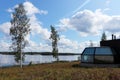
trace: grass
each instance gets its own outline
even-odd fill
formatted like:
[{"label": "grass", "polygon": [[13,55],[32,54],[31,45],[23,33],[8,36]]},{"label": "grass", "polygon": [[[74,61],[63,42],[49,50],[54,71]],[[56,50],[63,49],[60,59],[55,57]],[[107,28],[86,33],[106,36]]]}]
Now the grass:
[{"label": "grass", "polygon": [[0,80],[120,80],[120,68],[85,68],[77,66],[73,66],[75,65],[79,65],[79,62],[54,62],[56,63],[48,64],[50,63],[46,64],[42,64],[29,66],[24,66],[23,69],[21,69],[18,67],[1,68],[0,69]]}]

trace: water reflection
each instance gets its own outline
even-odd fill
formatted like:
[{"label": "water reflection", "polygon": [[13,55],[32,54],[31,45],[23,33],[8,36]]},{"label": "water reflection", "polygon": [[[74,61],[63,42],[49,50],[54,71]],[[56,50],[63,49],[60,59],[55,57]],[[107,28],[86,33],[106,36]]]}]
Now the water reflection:
[{"label": "water reflection", "polygon": [[[30,63],[31,61],[33,64],[44,63],[50,63],[56,60],[55,57],[54,59],[52,55],[25,55],[25,60],[23,64],[26,65]],[[16,63],[14,59],[14,55],[6,55],[0,54],[0,65],[1,67],[6,66],[18,65],[18,63]],[[59,59],[61,61],[74,61],[78,60],[78,56],[80,55],[73,55],[61,56],[60,54]]]}]

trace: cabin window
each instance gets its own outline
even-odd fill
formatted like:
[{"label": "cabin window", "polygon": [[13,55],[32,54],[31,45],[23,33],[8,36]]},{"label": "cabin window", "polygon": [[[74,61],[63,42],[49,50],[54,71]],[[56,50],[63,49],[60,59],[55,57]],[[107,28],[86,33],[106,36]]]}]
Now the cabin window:
[{"label": "cabin window", "polygon": [[90,63],[88,62],[93,63],[113,63],[114,62],[114,58],[113,53],[110,47],[88,47],[90,48],[85,48],[85,49],[82,54],[81,57],[81,62],[85,62]]},{"label": "cabin window", "polygon": [[104,48],[96,48],[95,54],[99,54],[106,55],[112,55],[112,53],[111,49],[107,47],[102,47]]},{"label": "cabin window", "polygon": [[87,55],[83,55],[81,59],[83,63],[84,62],[93,62],[93,56]]},{"label": "cabin window", "polygon": [[82,53],[85,54],[94,54],[94,48],[86,48],[84,52]]}]

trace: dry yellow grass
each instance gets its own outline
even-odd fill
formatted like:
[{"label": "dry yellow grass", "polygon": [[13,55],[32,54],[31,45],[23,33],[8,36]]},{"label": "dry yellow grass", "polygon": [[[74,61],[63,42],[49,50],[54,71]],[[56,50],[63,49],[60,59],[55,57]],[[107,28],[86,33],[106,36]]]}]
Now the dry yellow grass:
[{"label": "dry yellow grass", "polygon": [[79,62],[57,62],[59,63],[46,64],[42,64],[30,66],[24,66],[23,69],[21,69],[18,67],[2,68],[0,68],[0,80],[120,80],[120,69],[118,68],[88,68],[78,67],[74,65],[79,65]]}]

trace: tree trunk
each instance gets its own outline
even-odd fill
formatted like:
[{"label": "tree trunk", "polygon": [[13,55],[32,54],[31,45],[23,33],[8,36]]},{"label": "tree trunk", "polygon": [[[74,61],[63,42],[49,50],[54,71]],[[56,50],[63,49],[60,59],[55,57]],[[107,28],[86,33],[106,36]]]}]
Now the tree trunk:
[{"label": "tree trunk", "polygon": [[57,55],[57,62],[59,62],[59,57]]},{"label": "tree trunk", "polygon": [[[20,39],[20,68],[22,68],[22,48],[21,50],[22,46],[22,41]],[[20,36],[20,38],[21,38],[21,37]]]},{"label": "tree trunk", "polygon": [[21,57],[20,62],[20,66],[22,69],[22,50],[20,53],[20,59]]}]

